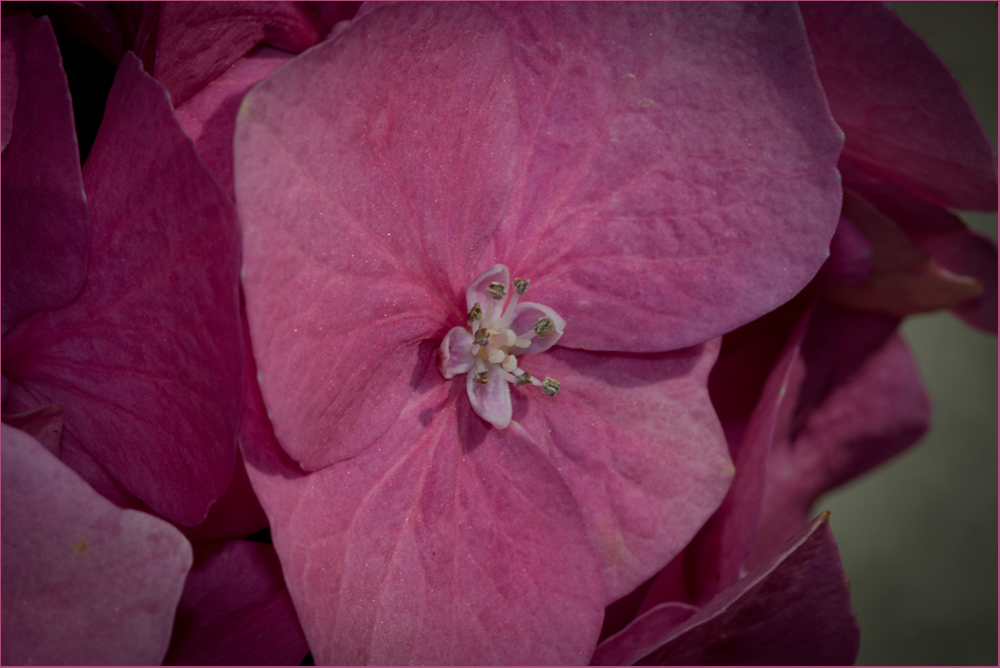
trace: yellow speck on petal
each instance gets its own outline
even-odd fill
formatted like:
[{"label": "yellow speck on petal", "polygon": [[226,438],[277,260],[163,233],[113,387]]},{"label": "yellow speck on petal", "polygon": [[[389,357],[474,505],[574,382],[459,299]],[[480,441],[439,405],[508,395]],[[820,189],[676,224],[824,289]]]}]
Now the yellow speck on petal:
[{"label": "yellow speck on petal", "polygon": [[87,551],[89,547],[87,542],[84,538],[80,538],[72,545],[71,549],[74,553],[79,554],[83,554]]}]

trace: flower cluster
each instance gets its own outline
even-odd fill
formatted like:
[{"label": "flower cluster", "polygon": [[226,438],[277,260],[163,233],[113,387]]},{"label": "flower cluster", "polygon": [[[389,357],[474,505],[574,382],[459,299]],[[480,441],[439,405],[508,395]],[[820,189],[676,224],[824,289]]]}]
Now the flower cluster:
[{"label": "flower cluster", "polygon": [[[5,5],[2,70],[3,662],[7,663],[296,664],[308,653],[322,664],[851,663],[860,637],[827,514],[810,515],[817,497],[911,446],[928,426],[929,404],[897,325],[910,314],[948,308],[972,326],[996,333],[996,245],[967,229],[948,209],[997,209],[996,156],[949,71],[884,5],[693,3],[161,3]],[[73,73],[69,48],[114,73],[109,89]],[[103,108],[91,147],[86,132],[86,99]]]}]

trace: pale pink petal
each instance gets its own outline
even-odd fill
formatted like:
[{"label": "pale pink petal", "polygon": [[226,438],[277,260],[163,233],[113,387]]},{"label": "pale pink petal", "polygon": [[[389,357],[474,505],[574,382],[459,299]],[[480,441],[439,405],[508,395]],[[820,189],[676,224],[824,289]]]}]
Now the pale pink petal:
[{"label": "pale pink petal", "polygon": [[[16,94],[4,93],[5,118],[12,98],[17,98],[9,124],[10,139],[3,150],[1,182],[3,206],[2,227],[2,331],[5,336],[12,326],[30,314],[63,306],[78,294],[86,277],[90,230],[68,85],[56,39],[48,18],[34,19],[28,14],[3,17],[4,58],[11,49],[20,49],[14,63],[20,70],[14,80]],[[3,90],[8,91],[8,84],[4,78]]]},{"label": "pale pink petal", "polygon": [[477,415],[499,429],[505,429],[511,421],[512,409],[510,383],[499,377],[488,378],[488,382],[484,384],[476,382],[474,374],[470,372],[466,377],[466,388],[469,401],[473,409]]},{"label": "pale pink petal", "polygon": [[558,347],[547,354],[525,358],[523,366],[536,377],[552,376],[563,384],[556,397],[547,397],[532,386],[513,389],[514,421],[507,429],[545,453],[560,471],[581,506],[589,535],[602,566],[607,592],[606,604],[625,595],[659,570],[686,545],[722,501],[734,472],[724,437],[709,400],[706,379],[718,352],[718,341],[670,353],[629,355],[573,351]]},{"label": "pale pink petal", "polygon": [[168,2],[161,5],[158,23],[156,62],[153,73],[170,92],[173,103],[179,106],[261,42],[285,51],[299,53],[320,41],[328,30],[319,15],[303,3],[281,2],[215,2],[181,3]]},{"label": "pale pink petal", "polygon": [[143,71],[135,56],[124,56],[84,176],[94,231],[86,287],[70,306],[32,316],[3,338],[4,375],[43,403],[58,403],[65,412],[67,429],[115,480],[166,518],[191,526],[204,520],[209,507],[228,487],[233,471],[242,388],[242,372],[238,290],[239,243],[233,206],[208,174],[175,118],[165,90]]},{"label": "pale pink petal", "polygon": [[272,545],[235,540],[195,547],[192,569],[185,583],[168,652],[163,665],[298,665],[309,650],[282,576],[280,564]]},{"label": "pale pink petal", "polygon": [[997,160],[988,138],[954,76],[927,44],[886,5],[879,3],[800,2],[818,72],[835,119],[846,134],[845,160],[943,207],[992,211],[997,209]]},{"label": "pale pink petal", "polygon": [[434,362],[434,348],[426,345],[421,354],[422,375],[401,415],[389,432],[357,457],[307,475],[278,448],[244,449],[252,482],[270,518],[273,541],[281,559],[287,583],[317,664],[483,664],[586,664],[600,630],[604,596],[599,569],[575,499],[550,461],[530,442],[511,429],[499,430],[475,418],[461,385],[442,378]]},{"label": "pale pink petal", "polygon": [[541,317],[548,317],[553,322],[553,330],[544,338],[534,335],[530,340],[530,344],[525,348],[511,348],[510,353],[518,356],[538,353],[546,351],[559,342],[566,329],[566,321],[551,308],[545,305],[528,302],[518,303],[514,312],[510,327],[519,338],[528,333],[533,333],[533,329]]},{"label": "pale pink petal", "polygon": [[760,567],[718,595],[709,604],[678,626],[674,625],[677,604],[666,603],[646,613],[627,628],[598,647],[593,660],[594,665],[630,665],[635,663],[661,665],[847,665],[854,663],[859,647],[859,630],[850,605],[848,584],[827,519],[829,514],[824,513],[815,519]]},{"label": "pale pink petal", "polygon": [[[509,271],[505,265],[496,264],[486,270],[472,281],[466,293],[466,302],[467,310],[471,311],[475,304],[479,303],[484,312],[492,304],[498,315],[509,298],[511,285]],[[493,299],[486,291],[490,284],[495,282],[504,285],[505,292],[508,296],[500,300]]]},{"label": "pale pink petal", "polygon": [[238,109],[243,97],[250,88],[293,57],[290,53],[262,46],[236,61],[222,74],[177,108],[178,119],[194,143],[202,160],[230,198],[235,198],[233,187],[233,137]]},{"label": "pale pink petal", "polygon": [[469,330],[463,327],[455,327],[446,334],[439,348],[440,367],[443,375],[446,379],[450,379],[460,374],[468,372],[473,366],[475,359],[470,351],[473,344],[473,337]]},{"label": "pale pink petal", "polygon": [[190,546],[180,533],[165,522],[150,515],[114,507],[28,435],[6,425],[2,425],[2,602],[3,664],[158,665],[166,653],[178,601],[192,559]]}]

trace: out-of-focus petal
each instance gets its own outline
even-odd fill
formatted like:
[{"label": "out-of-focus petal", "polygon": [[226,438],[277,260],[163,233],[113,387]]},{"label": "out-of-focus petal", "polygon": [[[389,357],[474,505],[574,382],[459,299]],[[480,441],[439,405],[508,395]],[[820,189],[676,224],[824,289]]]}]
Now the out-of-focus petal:
[{"label": "out-of-focus petal", "polygon": [[821,268],[817,278],[823,285],[850,286],[860,284],[872,274],[874,259],[871,245],[860,230],[847,217],[841,216],[835,233],[831,241],[830,256]]},{"label": "out-of-focus petal", "polygon": [[61,1],[57,2],[35,3],[31,9],[45,14],[52,21],[53,27],[94,51],[110,63],[117,64],[126,51],[132,47],[132,42],[125,44],[125,37],[119,24],[117,16],[126,5],[141,3],[76,1]]},{"label": "out-of-focus petal", "polygon": [[192,559],[191,548],[183,536],[166,522],[144,513],[115,508],[29,436],[6,425],[2,425],[2,600],[3,664],[158,665],[167,651],[176,608]]},{"label": "out-of-focus petal", "polygon": [[177,108],[178,119],[194,143],[202,160],[230,198],[235,199],[233,187],[233,139],[237,113],[243,97],[250,88],[293,57],[290,53],[263,46],[236,61],[232,66]]},{"label": "out-of-focus petal", "polygon": [[865,174],[857,169],[842,163],[841,168],[845,184],[859,193],[893,221],[926,253],[941,267],[955,275],[975,279],[982,287],[982,292],[978,297],[950,307],[953,312],[971,325],[988,332],[997,333],[997,246],[995,241],[971,230],[956,216],[889,183]]},{"label": "out-of-focus petal", "polygon": [[420,380],[391,430],[357,457],[307,475],[278,448],[244,449],[251,480],[270,518],[273,541],[316,663],[432,664],[529,663],[582,664],[588,661],[600,629],[604,595],[599,568],[572,493],[537,445],[509,428],[500,431],[474,417],[462,384],[443,380],[434,362],[434,345],[422,347]]},{"label": "out-of-focus petal", "polygon": [[194,562],[178,606],[175,627],[163,665],[298,665],[309,650],[282,576],[280,563],[272,545],[235,540],[201,546],[194,549]]},{"label": "out-of-focus petal", "polygon": [[943,207],[992,211],[997,209],[997,161],[989,141],[954,76],[925,42],[883,3],[800,2],[800,6],[820,78],[827,95],[834,118],[846,134],[843,158],[870,173],[896,184]]},{"label": "out-of-focus petal", "polygon": [[646,613],[621,632],[598,647],[593,660],[594,665],[849,665],[854,662],[859,646],[859,630],[850,605],[848,584],[827,519],[829,514],[825,513],[815,519],[760,567],[721,593],[684,623],[673,625],[677,604],[666,603]]},{"label": "out-of-focus petal", "polygon": [[873,268],[869,278],[856,285],[826,285],[823,294],[833,302],[846,307],[886,313],[900,318],[915,313],[930,312],[964,303],[979,298],[983,292],[983,285],[974,278],[953,273],[940,266],[911,239],[898,225],[865,199],[853,192],[845,189],[843,215],[859,229],[871,245],[873,257]]},{"label": "out-of-focus petal", "polygon": [[349,1],[339,1],[319,0],[306,2],[319,15],[327,27],[327,33],[339,22],[353,19],[363,2]]},{"label": "out-of-focus petal", "polygon": [[269,522],[255,495],[248,477],[241,453],[237,450],[237,457],[231,481],[225,492],[210,508],[204,521],[192,527],[178,526],[191,543],[197,545],[204,543],[244,538],[265,528]]},{"label": "out-of-focus petal", "polygon": [[12,14],[3,17],[0,26],[0,150],[5,149],[10,138],[20,76],[20,63],[27,14]]},{"label": "out-of-focus petal", "polygon": [[[12,95],[4,78],[4,119],[12,96],[16,100],[9,127],[9,141],[3,151],[0,184],[3,205],[2,228],[2,331],[5,336],[12,326],[30,314],[63,306],[78,294],[86,277],[90,230],[68,85],[56,39],[48,18],[35,19],[26,13],[3,17],[4,59],[13,51],[18,51],[13,63],[19,70],[12,83],[16,92]],[[8,75],[8,64],[4,62],[4,76]]]},{"label": "out-of-focus petal", "polygon": [[239,239],[232,205],[208,174],[175,118],[165,90],[142,70],[137,58],[126,55],[119,69],[100,130],[84,174],[94,234],[86,287],[70,306],[32,316],[4,337],[5,376],[44,403],[59,403],[65,412],[67,429],[116,480],[166,518],[189,526],[203,521],[210,505],[226,490],[232,476],[242,388],[242,371],[238,292]]},{"label": "out-of-focus petal", "polygon": [[158,20],[156,63],[153,73],[169,91],[174,105],[179,106],[261,42],[288,52],[299,53],[320,41],[325,35],[327,28],[320,16],[305,3],[289,2],[216,2],[176,3],[162,3]]},{"label": "out-of-focus petal", "polygon": [[871,469],[915,443],[924,433],[930,420],[930,404],[915,363],[905,343],[895,331],[895,321],[876,315],[854,313],[819,303],[814,313],[801,351],[806,372],[798,392],[795,417],[785,425],[785,434],[776,433],[768,470],[767,485],[758,532],[746,566],[754,568],[797,531],[808,518],[812,504],[821,494]]},{"label": "out-of-focus petal", "polygon": [[623,596],[651,576],[685,546],[722,501],[734,473],[725,441],[709,400],[706,385],[707,375],[718,353],[718,341],[691,348],[660,354],[623,354],[595,353],[555,348],[546,355],[526,358],[524,365],[535,377],[553,376],[563,384],[557,397],[547,397],[529,387],[514,389],[514,423],[507,429],[548,455],[575,494],[602,567],[607,594],[604,605]]}]

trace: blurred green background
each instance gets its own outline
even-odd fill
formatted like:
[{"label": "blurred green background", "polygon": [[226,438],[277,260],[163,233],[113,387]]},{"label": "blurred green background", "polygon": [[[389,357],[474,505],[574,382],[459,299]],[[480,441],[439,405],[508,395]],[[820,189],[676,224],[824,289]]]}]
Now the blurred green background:
[{"label": "blurred green background", "polygon": [[[946,313],[908,318],[902,330],[917,360],[934,405],[933,425],[921,443],[893,461],[821,499],[814,510],[832,510],[831,523],[851,586],[852,600],[862,631],[859,664],[966,664],[997,665],[998,617],[997,338],[976,332]],[[997,6],[996,2],[892,2],[891,8],[921,35],[955,73],[993,143],[997,146]],[[968,225],[997,239],[997,214],[962,214]]]}]

